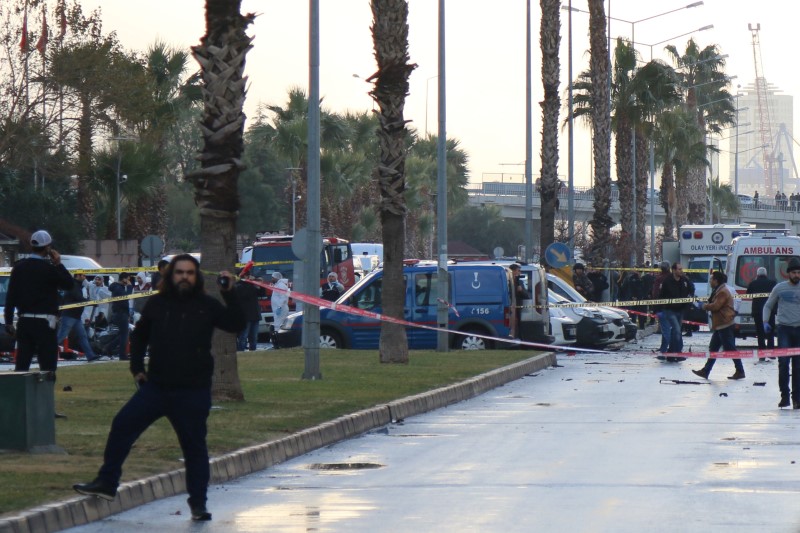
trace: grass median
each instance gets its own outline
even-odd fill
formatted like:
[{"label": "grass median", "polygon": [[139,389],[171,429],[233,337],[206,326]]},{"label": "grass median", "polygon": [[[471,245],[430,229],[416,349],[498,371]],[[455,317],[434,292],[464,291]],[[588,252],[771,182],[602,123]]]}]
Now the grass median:
[{"label": "grass median", "polygon": [[[208,444],[212,457],[247,446],[276,439],[342,415],[400,398],[452,384],[493,369],[532,357],[536,352],[516,350],[508,351],[458,351],[443,353],[432,351],[413,351],[408,365],[381,365],[374,350],[324,350],[320,353],[322,381],[305,381],[300,378],[304,369],[304,355],[301,349],[239,353],[238,365],[245,401],[215,403],[209,419]],[[0,516],[7,516],[23,509],[73,496],[72,483],[92,480],[102,460],[103,450],[112,418],[135,390],[127,363],[110,362],[59,368],[56,386],[55,409],[69,418],[56,420],[56,443],[66,450],[66,455],[7,453],[0,454]],[[137,442],[124,467],[123,482],[181,468],[181,451],[171,426],[163,419],[152,426]]]}]

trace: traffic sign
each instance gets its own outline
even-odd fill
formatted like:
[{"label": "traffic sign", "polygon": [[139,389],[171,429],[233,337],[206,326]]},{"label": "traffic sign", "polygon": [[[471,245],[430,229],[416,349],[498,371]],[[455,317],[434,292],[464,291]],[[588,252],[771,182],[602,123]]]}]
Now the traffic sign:
[{"label": "traffic sign", "polygon": [[545,260],[547,264],[554,268],[561,268],[571,263],[572,257],[571,251],[566,244],[558,242],[554,242],[547,247],[545,251]]}]

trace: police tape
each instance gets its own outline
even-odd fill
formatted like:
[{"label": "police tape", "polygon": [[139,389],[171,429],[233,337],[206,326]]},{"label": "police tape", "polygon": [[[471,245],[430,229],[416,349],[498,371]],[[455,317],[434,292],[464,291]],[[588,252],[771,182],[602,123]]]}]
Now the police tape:
[{"label": "police tape", "polygon": [[475,337],[512,346],[523,346],[554,351],[560,351],[601,354],[610,353],[606,350],[600,350],[538,343],[507,337],[498,337],[467,331],[460,331],[413,322],[362,309],[347,305],[329,301],[319,297],[304,294],[280,288],[266,283],[253,280],[244,280],[245,282],[280,293],[284,293],[294,300],[316,306],[376,320],[384,322],[388,322],[404,326],[419,328],[439,332]]},{"label": "police tape", "polygon": [[[586,270],[603,271],[618,271],[622,272],[625,271],[648,272],[661,272],[660,267],[644,267],[640,268],[636,267],[600,267],[586,266]],[[715,269],[703,268],[705,269],[692,268],[694,269],[683,268],[681,272],[688,273],[708,273]]]},{"label": "police tape", "polygon": [[[665,305],[685,303],[703,302],[707,302],[708,297],[685,297],[687,298],[663,299],[639,300],[616,301],[604,302],[590,302],[592,301],[581,302],[561,303],[555,304],[549,303],[543,307],[550,308],[598,307],[631,307],[653,305]],[[735,294],[732,298],[739,299],[744,299],[765,298],[769,297],[770,293],[755,293],[751,294]],[[527,305],[525,306],[518,306],[524,308],[541,308],[541,305]]]},{"label": "police tape", "polygon": [[237,268],[242,268],[250,264],[253,266],[282,265],[287,264],[293,264],[293,261],[280,261],[260,262],[256,262],[250,261],[246,263],[236,263],[234,266]]},{"label": "police tape", "polygon": [[97,300],[93,300],[81,302],[62,305],[57,309],[61,310],[91,306],[102,305],[107,303],[148,297],[157,293],[157,291],[150,291],[145,291],[134,293],[128,295]]}]

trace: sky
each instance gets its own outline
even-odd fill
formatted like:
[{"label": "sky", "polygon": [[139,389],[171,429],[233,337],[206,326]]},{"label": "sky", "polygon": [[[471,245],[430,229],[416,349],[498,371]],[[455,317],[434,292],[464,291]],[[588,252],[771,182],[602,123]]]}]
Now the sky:
[{"label": "sky", "polygon": [[[522,181],[526,151],[525,138],[526,3],[521,0],[450,0],[446,2],[446,132],[469,154],[470,182],[477,186],[483,181]],[[683,50],[691,32],[711,24],[714,28],[691,34],[702,48],[715,43],[727,56],[726,72],[734,78],[730,92],[753,83],[755,71],[752,34],[747,24],[760,24],[759,37],[764,77],[787,94],[800,94],[800,80],[788,42],[798,29],[790,0],[706,0],[702,6],[685,9],[689,1],[644,2],[640,0],[607,0],[606,15],[634,23],[635,42],[660,45],[636,47],[644,58],[667,58],[662,47],[670,43]],[[308,88],[308,55],[309,3],[302,0],[242,0],[242,13],[253,12],[259,16],[247,32],[255,37],[254,47],[247,56],[248,93],[245,111],[253,117],[258,103],[284,105],[290,87]],[[325,109],[336,112],[369,110],[373,107],[365,80],[376,70],[369,24],[372,19],[369,0],[320,0],[320,91]],[[184,48],[198,43],[204,32],[204,0],[80,0],[86,10],[101,6],[105,32],[116,31],[125,48],[145,50],[158,39]],[[438,0],[409,0],[409,51],[411,62],[417,65],[411,76],[404,117],[420,132],[437,132]],[[539,43],[539,2],[531,0],[533,172],[535,180],[541,168],[540,149],[541,117],[539,103],[543,97]],[[575,123],[574,176],[575,186],[591,186],[591,151],[588,127]],[[573,78],[588,67],[588,14],[572,12]],[[568,12],[562,10],[561,89],[564,94],[568,77]],[[567,180],[567,128],[560,136],[559,176]],[[612,20],[611,37],[631,38],[631,23]],[[719,169],[725,183],[727,174],[727,158],[722,158]],[[572,7],[587,11],[586,0],[572,0]]]}]

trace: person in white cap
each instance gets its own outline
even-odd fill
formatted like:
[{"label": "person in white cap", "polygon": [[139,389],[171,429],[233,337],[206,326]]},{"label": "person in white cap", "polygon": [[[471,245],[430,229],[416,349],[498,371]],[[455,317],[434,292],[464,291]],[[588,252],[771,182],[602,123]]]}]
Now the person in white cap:
[{"label": "person in white cap", "polygon": [[[274,287],[283,290],[273,290],[271,297],[271,306],[273,314],[273,333],[277,333],[280,325],[289,313],[288,304],[289,296],[287,291],[289,290],[288,281],[284,278],[280,272],[276,271],[272,273],[272,280]],[[276,341],[278,335],[273,335],[273,348],[278,348]]]},{"label": "person in white cap", "polygon": [[[4,311],[5,329],[11,336],[16,338],[17,348],[15,371],[29,371],[34,354],[38,354],[39,371],[56,371],[58,352],[56,332],[56,324],[59,302],[59,290],[70,290],[73,285],[73,278],[61,262],[60,254],[52,248],[52,238],[47,231],[40,230],[33,233],[30,240],[32,255],[17,262],[11,272]],[[13,319],[15,308],[19,318],[15,328]]]}]

